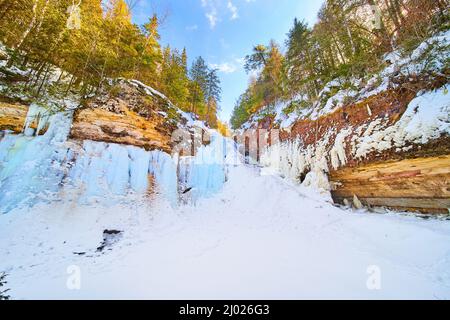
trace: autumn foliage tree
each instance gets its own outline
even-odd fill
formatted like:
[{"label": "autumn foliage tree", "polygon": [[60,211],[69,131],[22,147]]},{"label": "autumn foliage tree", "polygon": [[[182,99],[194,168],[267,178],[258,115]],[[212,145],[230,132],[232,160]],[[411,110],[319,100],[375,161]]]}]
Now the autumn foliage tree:
[{"label": "autumn foliage tree", "polygon": [[360,78],[376,72],[380,68],[383,55],[399,47],[407,51],[412,49],[435,32],[449,29],[449,0],[326,0],[318,14],[318,22],[313,26],[308,26],[305,22],[295,19],[292,27],[287,34],[285,55],[281,55],[280,50],[273,42],[267,47],[263,45],[255,46],[252,53],[246,57],[245,70],[257,73],[256,79],[251,80],[248,87],[237,102],[231,120],[233,128],[238,128],[254,113],[279,101],[289,102],[298,97],[306,104],[314,102],[325,84],[336,78],[345,79]]},{"label": "autumn foliage tree", "polygon": [[[82,96],[95,94],[105,83],[108,78],[130,78],[139,80],[163,92],[177,105],[184,110],[196,112],[202,119],[208,119],[211,123],[215,122],[220,89],[220,82],[216,76],[211,83],[211,72],[202,58],[203,64],[200,68],[194,64],[194,70],[187,68],[188,58],[185,48],[181,53],[176,49],[161,48],[159,30],[160,21],[156,15],[151,16],[144,25],[140,26],[133,23],[129,1],[121,0],[111,0],[107,1],[91,0],[74,1],[70,0],[0,0],[0,41],[10,49],[9,66],[15,65],[25,70],[33,70],[25,86],[36,97],[41,96],[44,87],[55,68],[59,68],[62,72],[56,84],[60,86],[59,90],[64,94],[70,91],[79,92]],[[79,14],[80,21],[79,25],[69,26],[68,22],[74,13]]]}]

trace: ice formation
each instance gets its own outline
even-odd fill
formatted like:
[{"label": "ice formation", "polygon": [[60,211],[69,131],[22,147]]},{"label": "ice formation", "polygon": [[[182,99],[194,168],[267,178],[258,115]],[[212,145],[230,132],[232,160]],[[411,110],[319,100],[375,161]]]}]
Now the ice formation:
[{"label": "ice formation", "polygon": [[262,165],[270,167],[274,169],[284,177],[296,182],[301,183],[305,186],[313,188],[318,190],[322,193],[327,193],[330,189],[327,176],[328,168],[328,153],[326,148],[329,139],[330,133],[317,143],[318,144],[305,146],[300,138],[290,141],[282,142],[269,147],[262,153],[261,158]]},{"label": "ice formation", "polygon": [[133,146],[122,145],[111,143],[84,141],[82,149],[78,151],[75,162],[69,172],[68,184],[80,194],[81,203],[88,203],[95,200],[107,204],[133,193],[144,195],[149,189],[149,176],[152,175],[155,179],[157,191],[163,193],[174,206],[177,202],[177,186],[176,165],[169,155],[160,151],[149,151]]},{"label": "ice formation", "polygon": [[234,142],[229,139],[222,136],[214,131],[210,131],[210,144],[205,146],[201,146],[197,151],[196,155],[192,157],[182,157],[180,160],[179,170],[180,180],[185,190],[190,190],[191,197],[195,200],[201,197],[210,196],[220,191],[226,180],[226,176],[227,166],[240,163],[240,158]]},{"label": "ice formation", "polygon": [[341,131],[336,135],[334,144],[331,150],[330,151],[330,157],[331,165],[333,169],[337,169],[341,166],[345,165],[347,162],[346,150],[345,149],[346,145],[345,140],[347,136],[351,135],[352,131],[351,129],[346,129]]},{"label": "ice formation", "polygon": [[[183,191],[182,187],[192,189],[192,200],[211,195],[220,190],[225,181],[227,161],[227,154],[234,150],[233,143],[216,133],[212,134],[210,144],[199,148],[196,155],[192,157],[184,157],[172,156],[159,150],[149,151],[133,146],[91,141],[75,142],[68,139],[72,118],[72,112],[58,113],[51,115],[43,108],[33,104],[29,109],[24,129],[24,134],[7,134],[0,142],[0,212],[5,213],[22,205],[33,205],[40,201],[69,200],[81,204],[100,203],[104,205],[113,205],[121,201],[132,201],[132,195],[145,196],[150,189],[161,194],[174,206],[178,205],[179,191]],[[31,123],[37,123],[37,131],[30,128]],[[39,135],[43,128],[48,126],[48,130],[43,135]],[[155,185],[150,185],[150,176],[154,177]]]},{"label": "ice formation", "polygon": [[[7,134],[0,142],[0,212],[4,213],[24,203],[31,204],[39,200],[48,201],[54,193],[58,191],[60,182],[62,181],[65,171],[64,165],[67,159],[68,149],[65,144],[70,128],[72,112],[53,114],[49,119],[50,126],[44,135],[34,137],[30,137],[22,134],[18,135]],[[29,113],[36,114],[33,107]],[[38,128],[42,126],[38,124]]]},{"label": "ice formation", "polygon": [[372,152],[380,152],[394,148],[398,151],[407,151],[412,143],[419,144],[424,144],[433,139],[437,139],[442,135],[450,135],[450,111],[449,86],[447,85],[433,91],[421,92],[411,101],[402,117],[393,125],[389,125],[389,118],[380,118],[358,127],[348,127],[336,132],[330,131],[314,144],[305,147],[300,138],[293,141],[287,141],[271,146],[264,151],[261,160],[262,164],[271,168],[282,175],[296,182],[301,182],[305,185],[314,187],[320,190],[330,190],[327,174],[331,169],[335,170],[345,165],[350,157],[357,159],[363,158]]}]

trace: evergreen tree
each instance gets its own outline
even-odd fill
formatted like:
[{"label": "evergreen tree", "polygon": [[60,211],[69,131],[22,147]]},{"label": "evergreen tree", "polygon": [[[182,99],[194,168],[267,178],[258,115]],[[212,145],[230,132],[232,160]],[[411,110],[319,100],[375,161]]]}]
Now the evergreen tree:
[{"label": "evergreen tree", "polygon": [[166,47],[164,50],[161,77],[161,85],[162,89],[170,100],[175,104],[184,110],[188,111],[189,87],[189,81],[185,64],[184,63],[182,55],[176,50],[171,51],[170,47]]},{"label": "evergreen tree", "polygon": [[267,62],[268,56],[268,49],[263,45],[256,45],[253,49],[253,51],[251,55],[247,55],[245,58],[245,63],[244,67],[247,72],[257,70],[265,66]]},{"label": "evergreen tree", "polygon": [[248,87],[236,104],[231,121],[232,127],[237,128],[254,113],[281,100],[288,101],[297,97],[302,97],[302,105],[314,103],[324,85],[333,79],[350,82],[353,78],[361,78],[368,74],[375,73],[382,66],[381,57],[398,45],[406,49],[413,48],[437,30],[448,30],[448,0],[437,1],[429,0],[326,0],[318,13],[318,21],[311,29],[305,23],[295,19],[292,27],[287,35],[286,45],[287,51],[284,58],[276,44],[272,42],[269,46],[259,45],[255,46],[251,54],[246,56],[245,67],[247,72],[257,72],[257,77],[250,82]]},{"label": "evergreen tree", "polygon": [[8,300],[10,297],[5,293],[9,291],[9,289],[2,289],[6,284],[6,283],[5,279],[6,275],[5,273],[0,273],[0,300]]},{"label": "evergreen tree", "polygon": [[193,63],[189,73],[191,82],[190,87],[190,91],[191,111],[198,114],[204,114],[205,108],[205,104],[206,98],[205,93],[207,90],[207,80],[209,71],[207,65],[202,57],[198,57]]},{"label": "evergreen tree", "polygon": [[211,127],[217,127],[217,121],[218,103],[221,99],[221,93],[220,80],[217,74],[217,69],[212,69],[207,73],[206,90],[205,95],[207,108],[206,113],[206,120]]}]

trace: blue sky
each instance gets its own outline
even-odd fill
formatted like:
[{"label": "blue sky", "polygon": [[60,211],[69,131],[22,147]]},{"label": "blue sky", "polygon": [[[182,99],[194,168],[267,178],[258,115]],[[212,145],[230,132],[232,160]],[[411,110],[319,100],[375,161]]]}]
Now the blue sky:
[{"label": "blue sky", "polygon": [[243,58],[251,51],[253,46],[257,44],[267,44],[272,38],[282,45],[291,26],[294,18],[304,19],[311,25],[316,21],[317,13],[324,0],[134,0],[137,2],[133,9],[134,23],[143,24],[152,13],[156,12],[161,16],[166,17],[160,31],[162,44],[181,49],[186,46],[190,63],[196,57],[202,55],[209,65],[219,69],[223,92],[219,117],[228,122],[237,97],[247,88],[248,76],[243,69]]}]

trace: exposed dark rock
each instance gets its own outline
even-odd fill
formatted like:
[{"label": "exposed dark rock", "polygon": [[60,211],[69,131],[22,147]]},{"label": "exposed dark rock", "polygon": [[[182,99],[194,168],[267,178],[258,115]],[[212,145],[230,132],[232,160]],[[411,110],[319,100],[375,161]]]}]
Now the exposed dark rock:
[{"label": "exposed dark rock", "polygon": [[122,237],[122,231],[116,230],[109,230],[107,229],[103,231],[103,240],[99,247],[98,247],[96,251],[98,252],[102,252],[106,249],[107,249],[111,250],[111,246],[119,241]]}]

